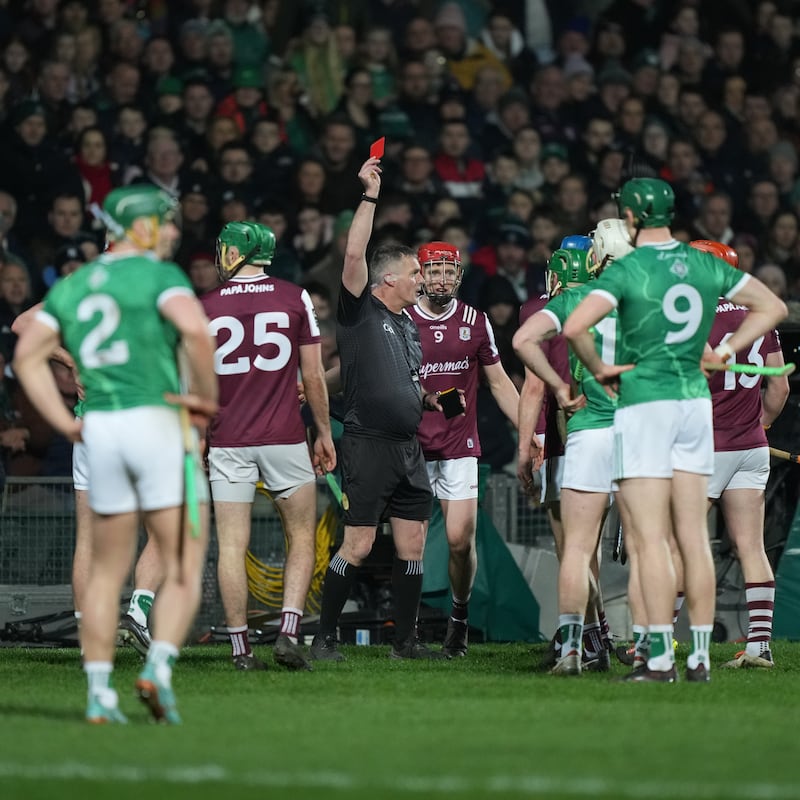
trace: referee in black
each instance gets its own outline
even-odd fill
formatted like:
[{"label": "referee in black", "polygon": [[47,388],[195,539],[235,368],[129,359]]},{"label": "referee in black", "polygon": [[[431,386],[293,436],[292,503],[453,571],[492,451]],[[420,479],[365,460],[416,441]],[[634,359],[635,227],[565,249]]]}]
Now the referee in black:
[{"label": "referee in black", "polygon": [[422,354],[417,327],[404,310],[416,302],[424,282],[415,251],[401,245],[384,245],[374,251],[369,268],[365,259],[381,182],[380,159],[370,158],[362,165],[358,176],[365,189],[348,233],[337,316],[337,336],[345,401],[344,433],[340,443],[340,464],[343,478],[345,526],[343,543],[328,565],[323,589],[320,626],[309,653],[318,660],[343,660],[343,656],[337,648],[336,627],[359,566],[372,550],[378,524],[389,518],[395,546],[392,581],[395,610],[395,641],[390,655],[395,658],[442,658],[441,654],[424,646],[416,637],[416,620],[422,587],[425,536],[432,509],[432,492],[416,432],[424,409],[442,410],[434,393],[424,394],[418,375]]}]

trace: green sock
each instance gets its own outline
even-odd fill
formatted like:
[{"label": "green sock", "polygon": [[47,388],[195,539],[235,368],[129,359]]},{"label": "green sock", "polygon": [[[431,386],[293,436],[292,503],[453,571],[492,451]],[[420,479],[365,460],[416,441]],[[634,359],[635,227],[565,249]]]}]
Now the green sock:
[{"label": "green sock", "polygon": [[154,600],[154,593],[150,591],[138,589],[134,591],[130,601],[129,608],[127,613],[141,626],[146,627],[148,623],[148,619]]},{"label": "green sock", "polygon": [[674,665],[674,651],[672,643],[673,637],[673,625],[649,625],[648,636],[650,644],[650,650],[647,665],[650,670],[666,671]]},{"label": "green sock", "polygon": [[561,651],[561,657],[565,656],[575,651],[580,657],[581,651],[584,615],[579,614],[559,614],[559,628],[561,635],[562,644]]},{"label": "green sock", "polygon": [[710,663],[709,650],[713,625],[701,625],[697,626],[690,626],[692,635],[692,651],[687,660],[687,667],[694,670],[700,663],[705,664],[707,670],[710,668]]}]

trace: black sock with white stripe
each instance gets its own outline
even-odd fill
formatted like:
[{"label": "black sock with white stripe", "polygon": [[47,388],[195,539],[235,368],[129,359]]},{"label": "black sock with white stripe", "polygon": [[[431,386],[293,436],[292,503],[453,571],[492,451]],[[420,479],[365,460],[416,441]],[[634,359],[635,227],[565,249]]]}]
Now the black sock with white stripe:
[{"label": "black sock with white stripe", "polygon": [[320,616],[319,631],[321,636],[335,635],[339,619],[343,608],[349,597],[358,568],[345,560],[337,552],[332,558],[326,573],[323,587]]},{"label": "black sock with white stripe", "polygon": [[395,616],[395,642],[397,647],[410,640],[415,634],[416,621],[421,595],[423,579],[423,561],[407,561],[395,557],[393,563],[392,576]]}]

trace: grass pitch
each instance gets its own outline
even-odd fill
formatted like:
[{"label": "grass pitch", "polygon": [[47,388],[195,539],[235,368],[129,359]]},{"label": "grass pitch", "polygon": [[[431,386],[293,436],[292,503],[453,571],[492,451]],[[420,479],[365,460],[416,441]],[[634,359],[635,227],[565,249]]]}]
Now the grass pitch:
[{"label": "grass pitch", "polygon": [[[131,689],[141,663],[133,650],[120,650],[114,679],[129,726],[91,726],[83,722],[85,685],[77,650],[0,648],[0,799],[73,798],[231,800],[242,797],[361,799],[439,798],[674,798],[682,800],[781,800],[800,797],[795,752],[800,644],[776,643],[774,670],[713,670],[711,684],[631,685],[613,681],[628,669],[614,662],[611,675],[586,674],[576,679],[555,678],[536,669],[546,645],[473,645],[466,660],[428,663],[390,661],[387,647],[345,647],[347,663],[315,665],[314,673],[289,673],[273,664],[269,647],[255,649],[271,666],[267,673],[241,673],[231,669],[228,646],[188,648],[177,665],[174,683],[185,725],[175,728],[151,725]],[[716,665],[732,656],[738,645],[715,645],[711,657]],[[678,653],[681,666],[688,651],[682,646]]]}]

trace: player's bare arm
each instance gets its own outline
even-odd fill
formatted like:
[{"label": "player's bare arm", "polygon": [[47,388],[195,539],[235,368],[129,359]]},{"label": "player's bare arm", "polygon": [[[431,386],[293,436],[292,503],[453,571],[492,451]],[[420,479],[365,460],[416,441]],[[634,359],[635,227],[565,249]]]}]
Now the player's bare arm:
[{"label": "player's bare arm", "polygon": [[49,424],[72,442],[80,441],[82,424],[65,405],[48,362],[59,343],[59,335],[53,328],[34,318],[26,327],[16,346],[13,368],[29,399]]},{"label": "player's bare arm", "polygon": [[[790,391],[788,376],[771,376],[765,379],[765,387],[762,397],[762,410],[761,425],[767,427],[773,424],[782,411],[788,399]],[[781,350],[767,354],[766,361],[766,366],[773,367],[783,367],[785,362]]]},{"label": "player's bare arm", "polygon": [[542,443],[536,435],[535,430],[536,423],[540,415],[544,397],[545,383],[526,367],[524,382],[519,396],[518,415],[518,459],[517,476],[526,492],[532,485],[532,473],[534,469],[538,470],[541,466],[544,454]]},{"label": "player's bare arm", "polygon": [[517,429],[519,428],[519,393],[501,363],[496,363],[483,366],[483,371],[492,394],[502,412]]},{"label": "player's bare arm", "polygon": [[[774,329],[788,315],[786,304],[761,282],[750,275],[749,278],[730,299],[736,304],[746,306],[749,312],[739,327],[725,343],[734,352],[738,352],[751,344],[759,337]],[[724,352],[722,360],[726,360]],[[714,352],[719,353],[720,347]]]},{"label": "player's bare arm", "polygon": [[[342,284],[351,294],[357,297],[361,295],[368,283],[368,268],[366,258],[366,250],[371,235],[376,205],[374,202],[362,201],[357,208],[348,235],[345,251]],[[364,188],[364,195],[374,200],[378,197],[381,185],[381,171],[379,166],[380,160],[376,158],[369,158],[361,167],[358,176]]]},{"label": "player's bare arm", "polygon": [[[214,370],[215,343],[208,330],[208,320],[199,301],[188,294],[173,294],[159,306],[159,310],[164,317],[173,323],[180,333],[187,354],[190,373],[190,393],[201,399],[206,407],[217,409],[218,394],[217,378]],[[196,404],[197,410],[201,407]]]},{"label": "player's bare arm", "polygon": [[317,431],[314,447],[314,466],[325,472],[331,472],[336,467],[336,454],[331,432],[328,392],[321,357],[321,344],[303,344],[299,349],[300,365],[305,391],[306,400],[311,410]]},{"label": "player's bare arm", "polygon": [[550,364],[539,343],[557,334],[557,330],[551,316],[547,313],[537,312],[520,327],[513,337],[512,344],[522,363],[549,386],[560,406],[566,413],[573,413],[585,405],[585,397],[581,395],[573,397],[571,385],[567,384]]}]

